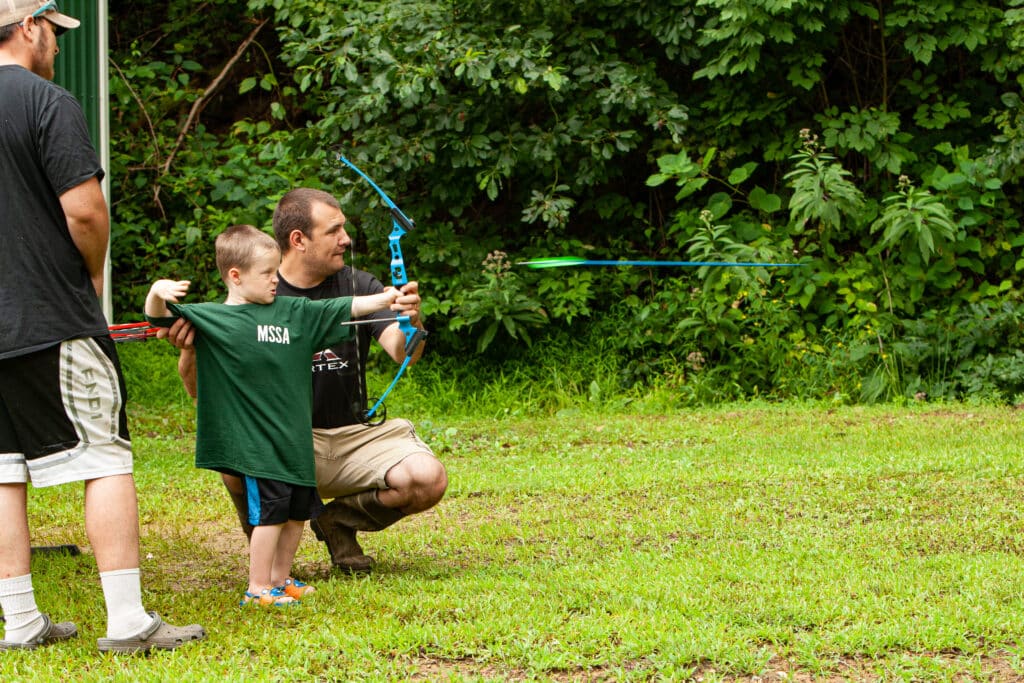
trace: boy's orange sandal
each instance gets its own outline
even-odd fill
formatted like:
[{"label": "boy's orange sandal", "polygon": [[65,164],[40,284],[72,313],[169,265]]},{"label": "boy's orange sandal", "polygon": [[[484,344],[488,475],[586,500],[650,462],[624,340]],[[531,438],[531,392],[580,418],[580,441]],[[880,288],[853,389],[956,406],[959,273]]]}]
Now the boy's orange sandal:
[{"label": "boy's orange sandal", "polygon": [[296,600],[300,600],[302,597],[310,595],[317,590],[313,587],[299,580],[289,577],[282,586],[278,586],[275,590],[280,590],[286,595]]},{"label": "boy's orange sandal", "polygon": [[283,587],[275,587],[262,590],[259,594],[255,594],[248,591],[245,592],[243,598],[240,602],[240,606],[278,607],[296,605],[301,604],[298,599],[285,593]]}]

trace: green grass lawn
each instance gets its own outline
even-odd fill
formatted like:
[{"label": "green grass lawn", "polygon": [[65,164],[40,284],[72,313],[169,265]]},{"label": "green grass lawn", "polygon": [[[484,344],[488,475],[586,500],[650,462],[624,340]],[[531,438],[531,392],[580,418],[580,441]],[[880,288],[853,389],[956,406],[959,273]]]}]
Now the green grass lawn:
[{"label": "green grass lawn", "polygon": [[7,653],[0,661],[0,680],[157,681],[552,680],[1012,680],[1024,677],[1019,644],[1024,636],[1024,477],[1022,416],[1010,409],[975,407],[823,408],[751,405],[654,415],[565,412],[551,418],[494,420],[421,416],[420,430],[449,468],[450,490],[438,508],[363,539],[379,566],[369,578],[332,576],[325,551],[308,530],[295,571],[319,590],[299,607],[265,612],[236,606],[247,579],[244,539],[216,475],[192,467],[192,423],[187,410],[132,414],[136,474],[141,498],[144,602],[174,623],[202,622],[210,636],[201,644],[145,657],[100,656],[95,647],[106,626],[101,591],[81,519],[81,486],[29,491],[34,544],[78,543],[81,557],[37,556],[32,563],[39,604],[57,618],[77,621],[81,638],[31,653]]}]

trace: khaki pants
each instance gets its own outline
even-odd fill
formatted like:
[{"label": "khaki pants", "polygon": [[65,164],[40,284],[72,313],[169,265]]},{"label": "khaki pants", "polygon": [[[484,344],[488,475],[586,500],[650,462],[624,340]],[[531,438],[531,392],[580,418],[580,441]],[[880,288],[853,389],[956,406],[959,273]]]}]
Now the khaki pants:
[{"label": "khaki pants", "polygon": [[372,489],[388,489],[385,478],[388,471],[407,457],[416,453],[421,453],[435,457],[429,447],[418,438],[411,423],[403,419],[390,419],[377,426],[353,425],[335,428],[313,430],[317,485],[320,496],[326,501]]}]

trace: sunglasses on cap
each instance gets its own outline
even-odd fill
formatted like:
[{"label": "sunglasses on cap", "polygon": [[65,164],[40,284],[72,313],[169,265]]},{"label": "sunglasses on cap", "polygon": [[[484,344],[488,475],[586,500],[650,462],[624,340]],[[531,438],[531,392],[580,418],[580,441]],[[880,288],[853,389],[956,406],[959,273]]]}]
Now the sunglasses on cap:
[{"label": "sunglasses on cap", "polygon": [[[43,15],[49,12],[59,13],[59,8],[56,1],[51,1],[39,8],[30,15],[33,18],[40,18],[47,19],[53,28],[56,36],[60,36],[69,29],[68,28],[52,21]],[[18,23],[19,26],[23,26],[24,22],[23,21]]]}]

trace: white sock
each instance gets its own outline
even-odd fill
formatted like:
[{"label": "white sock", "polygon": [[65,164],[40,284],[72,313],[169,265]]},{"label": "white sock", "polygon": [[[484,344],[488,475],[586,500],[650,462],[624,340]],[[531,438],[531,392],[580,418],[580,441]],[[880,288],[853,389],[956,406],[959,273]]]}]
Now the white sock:
[{"label": "white sock", "polygon": [[140,569],[134,568],[99,573],[107,609],[107,638],[122,639],[136,636],[153,623],[152,617],[145,611],[141,601],[141,588]]},{"label": "white sock", "polygon": [[11,642],[26,643],[31,637],[36,636],[42,622],[42,616],[37,607],[30,573],[26,575],[0,580],[0,605],[3,611],[5,622],[5,631],[4,640]]}]

